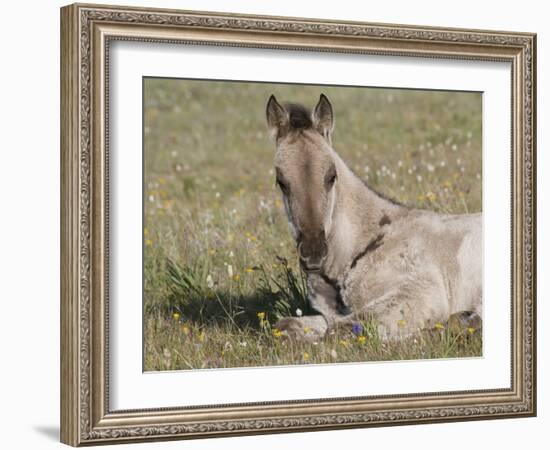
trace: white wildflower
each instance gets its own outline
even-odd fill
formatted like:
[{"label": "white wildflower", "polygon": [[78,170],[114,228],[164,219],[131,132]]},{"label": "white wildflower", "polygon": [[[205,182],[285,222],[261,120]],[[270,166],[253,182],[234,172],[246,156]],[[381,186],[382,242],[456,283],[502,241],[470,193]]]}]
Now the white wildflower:
[{"label": "white wildflower", "polygon": [[208,288],[211,289],[214,287],[214,282],[211,275],[209,273],[206,279],[206,283]]},{"label": "white wildflower", "polygon": [[228,275],[229,277],[233,277],[233,269],[232,265],[228,264],[230,265],[227,265],[227,269]]},{"label": "white wildflower", "polygon": [[303,313],[301,309],[299,308],[297,308],[296,311],[296,315],[299,317],[301,317]]}]

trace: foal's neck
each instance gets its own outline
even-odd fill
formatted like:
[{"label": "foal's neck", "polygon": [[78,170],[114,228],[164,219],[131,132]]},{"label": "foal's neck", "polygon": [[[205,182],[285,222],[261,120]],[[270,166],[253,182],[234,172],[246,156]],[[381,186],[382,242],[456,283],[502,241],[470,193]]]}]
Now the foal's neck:
[{"label": "foal's neck", "polygon": [[382,241],[384,235],[395,220],[407,213],[407,208],[383,197],[370,188],[350,170],[337,154],[335,160],[337,167],[339,184],[333,222],[334,223],[329,240],[329,251],[332,255],[330,261],[332,274],[339,273],[359,255],[366,248]]}]

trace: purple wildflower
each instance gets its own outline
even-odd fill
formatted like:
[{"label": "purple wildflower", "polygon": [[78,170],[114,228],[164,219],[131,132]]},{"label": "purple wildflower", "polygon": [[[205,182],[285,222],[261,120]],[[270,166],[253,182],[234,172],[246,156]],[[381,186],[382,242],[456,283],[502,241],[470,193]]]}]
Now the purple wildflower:
[{"label": "purple wildflower", "polygon": [[354,335],[359,335],[362,333],[363,329],[363,327],[358,323],[354,323],[352,327],[352,333],[356,334]]}]

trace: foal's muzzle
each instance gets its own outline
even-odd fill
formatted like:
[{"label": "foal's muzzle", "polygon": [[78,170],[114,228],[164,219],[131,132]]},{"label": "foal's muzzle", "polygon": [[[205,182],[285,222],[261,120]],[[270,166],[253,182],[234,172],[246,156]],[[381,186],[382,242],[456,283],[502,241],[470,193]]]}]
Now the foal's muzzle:
[{"label": "foal's muzzle", "polygon": [[298,242],[297,248],[301,266],[304,271],[314,273],[320,271],[327,254],[327,246],[324,232],[322,232],[313,238],[301,238]]}]

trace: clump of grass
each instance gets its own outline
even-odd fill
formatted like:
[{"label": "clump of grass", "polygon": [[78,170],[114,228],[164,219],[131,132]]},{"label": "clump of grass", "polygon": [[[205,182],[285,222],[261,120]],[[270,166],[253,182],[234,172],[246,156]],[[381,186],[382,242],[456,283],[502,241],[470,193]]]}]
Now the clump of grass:
[{"label": "clump of grass", "polygon": [[267,323],[274,324],[279,318],[295,315],[298,310],[300,314],[313,314],[307,298],[306,280],[301,272],[296,273],[283,257],[277,257],[277,263],[269,271],[262,265],[249,268],[257,274],[257,288],[253,291],[247,290],[243,283],[233,277],[233,281],[226,290],[214,289],[213,281],[209,282],[210,272],[207,260],[197,262],[194,267],[185,266],[166,258],[166,284],[170,292],[164,313],[169,314],[176,313],[194,322],[209,324],[222,323],[234,326],[239,331],[246,327],[257,328],[257,316],[261,313]]}]

